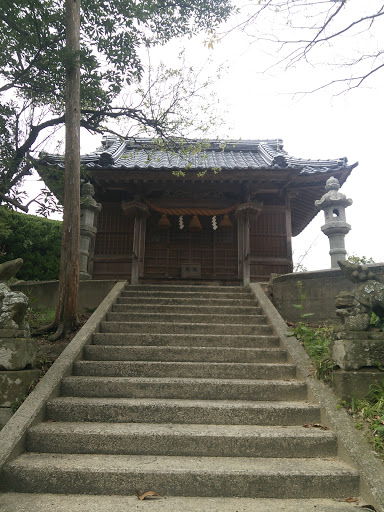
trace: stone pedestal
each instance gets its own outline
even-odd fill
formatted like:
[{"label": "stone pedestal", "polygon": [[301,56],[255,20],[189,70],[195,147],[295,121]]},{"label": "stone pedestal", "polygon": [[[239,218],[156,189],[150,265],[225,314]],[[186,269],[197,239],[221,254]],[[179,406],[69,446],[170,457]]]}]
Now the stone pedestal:
[{"label": "stone pedestal", "polygon": [[31,368],[35,366],[37,355],[37,341],[30,338],[0,338],[0,370],[22,370],[29,366]]},{"label": "stone pedestal", "polygon": [[332,374],[333,386],[338,396],[349,403],[353,399],[361,399],[365,397],[369,394],[371,384],[377,384],[382,385],[384,378],[384,372],[373,368],[364,368],[357,371],[347,371],[340,369],[335,370]]},{"label": "stone pedestal", "polygon": [[[332,342],[331,349],[331,356],[333,361],[343,370],[357,370],[361,368],[368,367],[377,368],[378,365],[384,366],[384,332],[350,331],[346,333],[340,333],[337,339]],[[384,372],[383,377],[384,380]]]},{"label": "stone pedestal", "polygon": [[341,320],[342,324],[336,338],[331,345],[331,358],[339,368],[333,374],[333,378],[335,389],[342,398],[348,401],[352,398],[362,398],[369,393],[371,384],[377,383],[382,385],[384,378],[384,371],[379,370],[384,367],[384,333],[370,325],[372,311],[376,314],[380,320],[384,320],[384,284],[381,277],[373,272],[367,266],[346,261],[339,261],[338,264],[345,275],[354,286],[352,290],[338,293],[335,298],[336,314]]},{"label": "stone pedestal", "polygon": [[22,259],[0,265],[0,408],[3,408],[0,417],[0,428],[10,416],[12,411],[9,409],[15,401],[19,400],[28,393],[30,386],[34,380],[38,379],[40,375],[40,370],[34,368],[37,356],[37,341],[30,338],[29,324],[24,320],[28,305],[28,298],[20,291],[11,291],[6,281],[15,274],[22,263]]},{"label": "stone pedestal", "polygon": [[16,400],[20,400],[23,396],[27,395],[30,385],[40,377],[40,369],[30,369],[29,370],[13,371],[0,371],[0,407],[10,407]]},{"label": "stone pedestal", "polygon": [[334,222],[330,222],[322,226],[321,229],[325,235],[329,238],[330,249],[329,253],[331,257],[331,268],[338,268],[338,261],[346,259],[347,252],[345,248],[345,235],[350,231],[351,227],[349,224],[336,221]]}]

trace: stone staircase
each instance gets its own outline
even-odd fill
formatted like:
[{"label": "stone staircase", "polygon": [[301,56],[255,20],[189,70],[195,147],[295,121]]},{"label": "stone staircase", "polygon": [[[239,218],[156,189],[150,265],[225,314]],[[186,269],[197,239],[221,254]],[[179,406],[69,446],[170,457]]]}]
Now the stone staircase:
[{"label": "stone staircase", "polygon": [[[320,423],[320,408],[308,400],[306,385],[296,377],[296,370],[252,295],[246,288],[217,286],[146,285],[127,286],[79,361],[74,364],[72,375],[63,379],[60,396],[47,402],[45,421],[30,428],[27,435],[27,452],[6,464],[4,474],[7,489],[14,492],[33,493],[134,495],[151,489],[163,496],[263,498],[285,500],[302,500],[295,510],[323,510],[319,504],[325,499],[340,500],[359,494],[359,477],[355,470],[337,457],[337,439],[333,432],[309,426]],[[335,500],[334,507],[327,506],[324,510],[350,510],[350,505]],[[244,508],[240,510],[266,510],[260,505],[256,508]]]}]

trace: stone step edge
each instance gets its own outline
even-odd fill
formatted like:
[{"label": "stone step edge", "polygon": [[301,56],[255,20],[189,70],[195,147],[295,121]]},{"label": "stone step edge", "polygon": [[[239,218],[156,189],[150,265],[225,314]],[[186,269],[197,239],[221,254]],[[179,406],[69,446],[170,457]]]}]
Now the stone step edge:
[{"label": "stone step edge", "polygon": [[[349,503],[342,499],[297,499],[247,498],[217,498],[162,496],[152,500],[139,501],[136,495],[129,496],[113,495],[74,495],[30,493],[4,493],[0,498],[0,509],[4,512],[26,511],[85,512],[127,512],[131,511],[148,512],[230,512],[238,511],[249,512],[356,512],[356,506],[362,512],[369,509],[364,509],[365,502],[355,496],[356,502]],[[141,489],[142,494],[145,489]]]}]

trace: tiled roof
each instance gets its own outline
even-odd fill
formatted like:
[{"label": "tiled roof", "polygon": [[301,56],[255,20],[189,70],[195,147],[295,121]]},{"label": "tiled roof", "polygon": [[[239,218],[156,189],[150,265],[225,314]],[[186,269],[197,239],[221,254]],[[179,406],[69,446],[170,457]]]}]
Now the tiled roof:
[{"label": "tiled roof", "polygon": [[[82,156],[82,163],[91,169],[105,168],[120,169],[169,169],[173,170],[190,168],[198,170],[219,168],[223,170],[280,169],[298,169],[300,174],[307,175],[330,172],[349,168],[346,158],[322,160],[311,160],[292,157],[283,149],[283,143],[281,139],[233,141],[208,141],[200,152],[195,154],[181,150],[158,150],[150,139],[122,140],[116,137],[106,136],[103,140],[102,146],[93,153]],[[46,162],[60,164],[64,161],[62,156],[50,155],[45,157]],[[191,146],[201,143],[201,141],[191,141],[187,144]]]},{"label": "tiled roof", "polygon": [[[81,157],[82,162],[90,171],[95,182],[108,189],[110,183],[118,187],[131,179],[156,180],[157,172],[160,181],[171,174],[165,171],[187,170],[196,171],[189,174],[192,181],[197,177],[199,171],[219,169],[224,172],[217,174],[218,179],[239,182],[253,181],[260,184],[265,188],[277,189],[284,188],[287,192],[292,191],[290,196],[292,227],[292,236],[298,235],[317,213],[315,202],[323,195],[325,182],[329,175],[336,176],[342,186],[357,163],[348,166],[347,158],[320,160],[310,160],[291,157],[283,148],[283,143],[281,139],[230,141],[204,141],[204,150],[193,155],[193,149],[203,141],[189,141],[192,151],[174,150],[161,150],[149,139],[123,140],[113,136],[105,136],[102,142],[102,146],[92,153]],[[64,159],[62,155],[40,155],[41,169],[54,165],[64,168]],[[57,184],[50,181],[51,187],[55,187],[57,194],[61,193]],[[214,181],[217,173],[210,173],[208,179]]]}]

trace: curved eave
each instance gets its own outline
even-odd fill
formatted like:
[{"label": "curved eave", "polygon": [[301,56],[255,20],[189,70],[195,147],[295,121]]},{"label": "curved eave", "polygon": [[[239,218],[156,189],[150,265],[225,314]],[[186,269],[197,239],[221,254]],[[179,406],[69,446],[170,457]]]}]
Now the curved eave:
[{"label": "curved eave", "polygon": [[[143,142],[135,149],[125,142],[115,141],[103,151],[90,154],[82,157],[82,164],[93,176],[94,183],[106,188],[111,184],[115,186],[122,186],[133,181],[171,182],[177,179],[172,173],[181,169],[186,172],[181,181],[190,182],[208,181],[213,182],[249,182],[261,187],[286,193],[290,197],[291,203],[292,235],[297,236],[317,214],[314,202],[322,197],[326,180],[331,176],[335,176],[342,186],[358,163],[347,165],[347,158],[323,160],[308,160],[291,157],[283,150],[282,141],[257,140],[226,144],[226,150],[215,149],[207,150],[205,157],[200,154],[189,156],[187,161],[182,155],[174,154],[153,153],[148,159],[148,151],[142,149]],[[45,155],[40,161],[39,172],[51,190],[61,199],[61,180],[54,177],[53,173],[49,173],[49,168],[64,169],[63,157],[59,155]],[[202,177],[198,175],[203,171],[209,171]]]},{"label": "curved eave", "polygon": [[[357,162],[353,164],[337,170],[333,169],[324,172],[313,174],[300,174],[290,188],[291,202],[292,236],[296,236],[300,234],[317,214],[319,210],[315,207],[315,201],[321,198],[325,192],[324,186],[327,179],[332,176],[338,179],[341,186],[344,184],[354,168],[359,164]],[[300,177],[306,178],[300,183]]]}]

